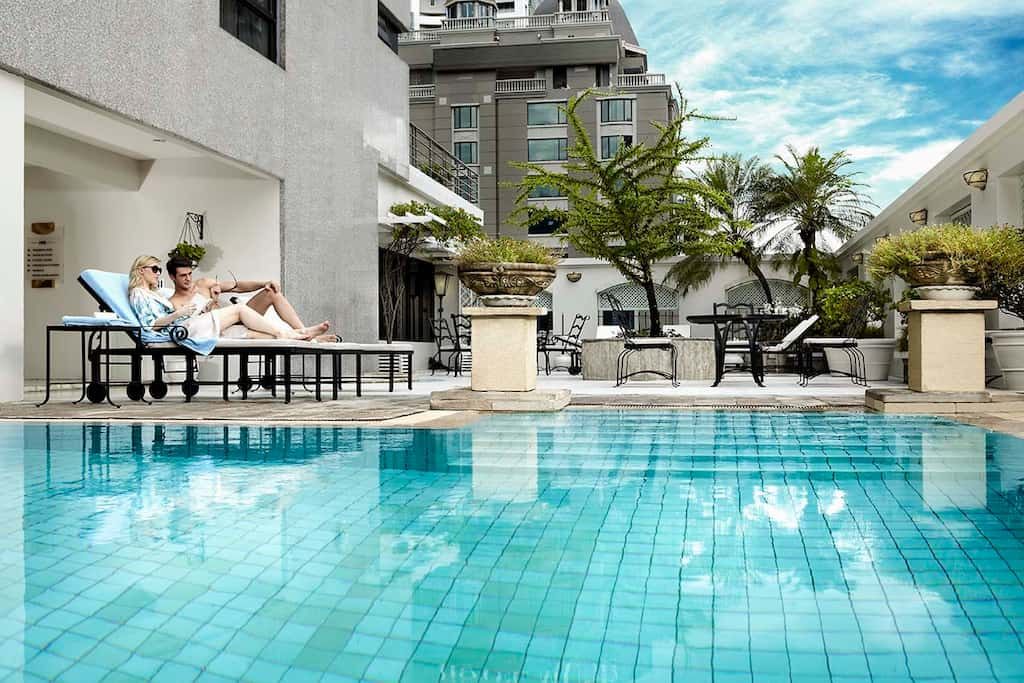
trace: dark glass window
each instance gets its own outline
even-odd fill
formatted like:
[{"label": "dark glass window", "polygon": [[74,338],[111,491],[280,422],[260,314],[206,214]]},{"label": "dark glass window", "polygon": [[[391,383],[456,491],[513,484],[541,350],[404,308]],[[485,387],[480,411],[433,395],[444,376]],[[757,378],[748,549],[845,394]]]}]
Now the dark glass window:
[{"label": "dark glass window", "polygon": [[604,65],[597,65],[595,68],[595,87],[606,87],[610,86],[610,66],[606,64]]},{"label": "dark glass window", "polygon": [[398,36],[403,30],[400,24],[382,3],[378,3],[377,14],[377,18],[378,36],[393,52],[398,53]]},{"label": "dark glass window", "polygon": [[454,156],[466,164],[478,164],[478,143],[474,142],[458,142],[454,144]]},{"label": "dark glass window", "polygon": [[553,89],[564,89],[568,87],[567,80],[567,67],[562,66],[553,68]]},{"label": "dark glass window", "polygon": [[557,125],[566,123],[566,114],[562,108],[562,103],[544,102],[546,103],[531,103],[527,104],[528,125]]},{"label": "dark glass window", "polygon": [[280,0],[220,0],[220,21],[221,27],[272,61],[278,62],[278,21]]},{"label": "dark glass window", "polygon": [[600,103],[601,123],[618,122],[632,122],[633,118],[633,101],[628,99],[618,99],[614,100],[602,100]]},{"label": "dark glass window", "polygon": [[534,189],[529,193],[529,198],[561,198],[565,196],[558,188],[544,185],[546,186],[541,186]]},{"label": "dark glass window", "polygon": [[555,218],[546,218],[533,221],[528,228],[528,235],[552,235],[562,225],[561,221]]},{"label": "dark glass window", "polygon": [[478,106],[457,106],[452,108],[453,114],[453,128],[457,130],[462,129],[474,129],[478,128]]},{"label": "dark glass window", "polygon": [[[403,263],[402,276],[405,282],[405,298],[400,302],[396,318],[395,341],[429,342],[433,340],[433,336],[430,321],[434,314],[438,301],[434,294],[433,273],[433,265],[418,259],[405,259]],[[385,324],[383,306],[379,310],[379,338],[385,338]],[[386,272],[383,248],[379,252],[379,268],[381,273]]]},{"label": "dark glass window", "polygon": [[553,138],[551,139],[536,139],[528,141],[528,161],[534,162],[549,161],[562,161],[567,160],[567,144],[568,142],[566,138]]},{"label": "dark glass window", "polygon": [[610,159],[615,157],[621,147],[625,146],[627,147],[632,145],[632,136],[601,136],[601,159]]}]

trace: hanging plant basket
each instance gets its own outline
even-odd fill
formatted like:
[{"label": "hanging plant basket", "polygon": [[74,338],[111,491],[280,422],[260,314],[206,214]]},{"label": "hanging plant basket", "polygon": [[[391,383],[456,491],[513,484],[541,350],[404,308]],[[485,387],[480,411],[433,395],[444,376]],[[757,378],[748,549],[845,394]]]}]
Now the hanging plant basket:
[{"label": "hanging plant basket", "polygon": [[188,211],[179,237],[179,242],[168,254],[169,258],[180,257],[188,259],[196,266],[205,257],[207,249],[200,244],[204,234],[204,215]]}]

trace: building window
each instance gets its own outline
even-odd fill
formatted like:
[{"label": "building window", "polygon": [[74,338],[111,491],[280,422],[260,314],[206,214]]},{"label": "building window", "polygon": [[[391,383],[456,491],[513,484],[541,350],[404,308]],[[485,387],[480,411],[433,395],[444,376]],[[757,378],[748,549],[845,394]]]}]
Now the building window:
[{"label": "building window", "polygon": [[497,2],[497,8],[499,12],[515,12],[515,2]]},{"label": "building window", "polygon": [[531,222],[528,228],[528,235],[535,236],[544,236],[553,234],[562,226],[562,221],[551,217],[541,219]]},{"label": "building window", "polygon": [[220,0],[220,23],[221,27],[258,52],[274,62],[278,62],[278,32],[279,0]]},{"label": "building window", "polygon": [[551,161],[562,161],[567,160],[567,154],[568,142],[567,138],[553,138],[551,139],[533,139],[528,141],[528,161],[532,162]]},{"label": "building window", "polygon": [[571,12],[573,9],[573,0],[560,0],[560,8],[562,12]]},{"label": "building window", "polygon": [[602,65],[597,65],[595,68],[595,86],[601,88],[610,86],[610,66],[606,64]]},{"label": "building window", "polygon": [[950,217],[950,222],[960,224],[969,227],[972,225],[972,207],[969,202],[967,205],[953,212]]},{"label": "building window", "polygon": [[617,99],[615,100],[604,100],[600,101],[600,118],[602,123],[633,122],[633,100],[627,99]]},{"label": "building window", "polygon": [[377,18],[378,32],[378,36],[393,52],[398,53],[398,36],[403,30],[399,23],[387,9],[380,3],[378,3]]},{"label": "building window", "polygon": [[478,129],[478,106],[457,106],[452,108],[453,114],[453,128],[457,130]]},{"label": "building window", "polygon": [[530,191],[529,198],[534,199],[559,198],[563,198],[566,196],[558,188],[546,185],[537,187]]},{"label": "building window", "polygon": [[553,89],[565,89],[568,87],[567,78],[567,67],[561,66],[557,66],[553,68]]},{"label": "building window", "polygon": [[458,142],[454,144],[454,156],[465,164],[474,165],[478,163],[478,142]]},{"label": "building window", "polygon": [[601,159],[608,159],[614,158],[618,152],[623,147],[628,147],[632,145],[632,136],[626,135],[618,135],[614,136],[601,136]]},{"label": "building window", "polygon": [[562,107],[562,103],[545,102],[543,103],[531,103],[527,104],[527,122],[529,126],[550,125],[566,124],[566,114]]}]

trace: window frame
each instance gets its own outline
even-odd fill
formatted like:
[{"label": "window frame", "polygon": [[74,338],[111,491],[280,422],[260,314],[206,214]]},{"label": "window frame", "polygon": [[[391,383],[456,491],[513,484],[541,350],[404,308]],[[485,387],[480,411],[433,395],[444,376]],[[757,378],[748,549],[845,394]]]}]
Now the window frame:
[{"label": "window frame", "polygon": [[[567,125],[567,116],[564,110],[565,101],[551,102],[527,102],[527,127],[553,126],[562,126]],[[555,109],[555,117],[556,121],[552,123],[531,123],[530,114],[532,107],[544,107],[546,106],[553,106]]]},{"label": "window frame", "polygon": [[[479,130],[479,105],[472,104],[466,105],[452,105],[452,127],[453,131],[466,131]],[[471,118],[472,126],[458,126],[457,112],[464,109],[468,109],[472,111]]]},{"label": "window frame", "polygon": [[[633,123],[635,118],[635,111],[634,100],[630,98],[614,98],[599,100],[599,121],[603,124]],[[621,104],[628,106],[628,118],[619,119],[617,118],[611,118],[611,104]],[[623,115],[627,115],[624,110]]]},{"label": "window frame", "polygon": [[530,199],[544,200],[553,199],[567,199],[567,195],[560,193],[559,192],[558,188],[545,185],[545,187],[549,188],[558,194],[533,194],[541,188],[536,188],[529,193],[527,198]]},{"label": "window frame", "polygon": [[[614,135],[601,136],[600,141],[600,152],[602,160],[606,160],[613,159],[624,144],[631,147],[633,143],[633,136],[624,134],[616,134]],[[620,140],[612,153],[608,154],[607,142],[614,139]]]},{"label": "window frame", "polygon": [[[564,137],[555,137],[551,138],[538,138],[528,139],[527,144],[527,152],[528,162],[560,162],[568,160],[568,138]],[[532,144],[541,142],[557,142],[556,153],[556,158],[551,159],[545,158],[534,158],[532,150]]]},{"label": "window frame", "polygon": [[[455,141],[453,144],[453,156],[464,164],[469,165],[479,165],[479,141]],[[473,151],[473,161],[467,161],[461,157],[458,150],[461,145],[468,145]]]},{"label": "window frame", "polygon": [[[220,27],[240,42],[274,63],[283,66],[282,53],[282,28],[284,17],[284,0],[269,0],[271,10],[269,11],[259,5],[258,0],[220,0],[219,6],[220,12]],[[238,25],[241,7],[254,14],[260,19],[270,23],[268,53],[264,52],[241,37]],[[229,20],[234,20],[234,27],[230,26]]]}]

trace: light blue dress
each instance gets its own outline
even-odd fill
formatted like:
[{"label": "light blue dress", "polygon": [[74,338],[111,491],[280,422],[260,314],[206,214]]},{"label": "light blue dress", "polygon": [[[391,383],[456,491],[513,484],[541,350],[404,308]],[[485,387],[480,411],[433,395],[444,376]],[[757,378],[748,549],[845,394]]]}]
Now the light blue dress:
[{"label": "light blue dress", "polygon": [[[141,287],[130,289],[129,301],[142,326],[148,328],[147,333],[148,340],[171,341],[168,331],[164,329],[152,329],[156,320],[171,313],[175,310],[173,305],[168,299],[157,293]],[[202,355],[208,355],[215,346],[219,331],[216,319],[212,314],[207,313],[199,316],[182,316],[174,320],[173,324],[182,325],[189,331],[188,346]]]}]

